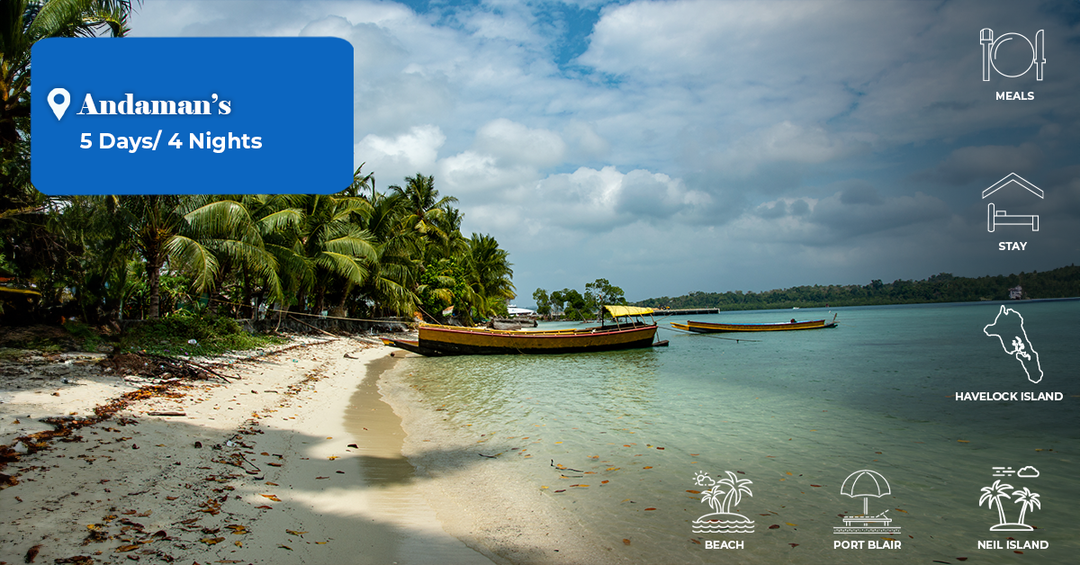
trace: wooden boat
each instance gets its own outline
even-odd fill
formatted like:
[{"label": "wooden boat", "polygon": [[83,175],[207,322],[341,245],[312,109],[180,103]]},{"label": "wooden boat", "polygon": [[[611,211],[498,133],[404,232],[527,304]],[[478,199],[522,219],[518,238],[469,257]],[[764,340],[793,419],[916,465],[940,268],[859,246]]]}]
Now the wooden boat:
[{"label": "wooden boat", "polygon": [[[383,338],[391,345],[427,356],[486,354],[546,354],[606,351],[668,345],[666,341],[654,343],[657,325],[643,322],[641,316],[652,313],[652,309],[620,306],[604,306],[615,318],[615,324],[595,327],[552,330],[499,330],[484,328],[469,328],[429,324],[420,324],[418,340],[399,340]],[[630,317],[638,317],[636,321],[619,321]]]},{"label": "wooden boat", "polygon": [[746,332],[777,331],[806,330],[837,327],[836,314],[832,321],[821,320],[799,321],[793,320],[789,322],[752,324],[736,324],[689,321],[685,324],[671,323],[672,326],[679,330],[703,333]]}]

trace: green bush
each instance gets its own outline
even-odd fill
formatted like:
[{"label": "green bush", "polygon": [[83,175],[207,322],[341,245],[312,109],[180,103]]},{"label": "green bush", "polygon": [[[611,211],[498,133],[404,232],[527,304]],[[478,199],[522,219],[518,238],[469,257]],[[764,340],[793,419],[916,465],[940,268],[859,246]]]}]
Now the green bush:
[{"label": "green bush", "polygon": [[[229,351],[253,349],[286,342],[284,338],[266,335],[252,334],[245,332],[235,320],[206,313],[196,314],[184,310],[168,315],[156,321],[143,323],[132,328],[122,337],[121,346],[122,351],[136,351],[171,356],[216,355]],[[196,340],[193,345],[189,340]]]}]

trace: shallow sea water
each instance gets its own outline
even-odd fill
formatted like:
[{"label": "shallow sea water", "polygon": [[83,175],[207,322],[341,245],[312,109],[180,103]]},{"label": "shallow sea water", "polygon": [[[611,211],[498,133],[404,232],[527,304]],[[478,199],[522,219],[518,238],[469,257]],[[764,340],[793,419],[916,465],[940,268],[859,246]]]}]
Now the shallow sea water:
[{"label": "shallow sea water", "polygon": [[[1080,323],[1080,301],[1006,303],[1022,315],[1029,342],[1038,354],[1045,377],[1039,384],[1029,382],[1020,363],[982,330],[996,318],[1002,303],[988,303],[738,312],[690,317],[702,321],[769,322],[838,316],[841,327],[814,331],[699,335],[660,330],[670,347],[606,353],[547,356],[489,356],[404,359],[382,378],[414,391],[424,401],[410,406],[441,417],[441,428],[405,431],[470,444],[541,496],[556,497],[570,515],[608,544],[612,562],[871,563],[885,562],[1010,563],[1073,563],[1080,552],[1080,481],[1075,466],[1080,445],[1080,393],[1074,376],[1080,361],[1076,332]],[[694,534],[693,521],[715,510],[701,498],[712,482],[727,477],[728,470],[749,492],[727,510],[754,521],[752,534]],[[998,521],[998,510],[980,503],[981,489],[997,480],[1038,493],[1040,505],[1026,511],[1025,521],[1034,531],[989,531]],[[850,497],[840,492],[847,476],[867,468],[887,479],[890,493],[880,497]],[[1057,402],[958,402],[953,394],[961,392],[1063,392]],[[892,533],[837,534],[843,515],[862,514],[864,501],[872,516],[885,512]],[[837,542],[898,540],[900,549],[840,549]],[[1038,478],[995,477],[993,467],[1026,468],[1037,468]],[[1022,557],[1005,546],[1011,536],[1015,541],[1046,541],[1048,549],[1024,549]],[[1016,521],[1024,504],[1000,498],[1009,522]],[[742,541],[743,549],[706,549],[716,541]],[[999,541],[1003,549],[979,549],[979,541]]]}]

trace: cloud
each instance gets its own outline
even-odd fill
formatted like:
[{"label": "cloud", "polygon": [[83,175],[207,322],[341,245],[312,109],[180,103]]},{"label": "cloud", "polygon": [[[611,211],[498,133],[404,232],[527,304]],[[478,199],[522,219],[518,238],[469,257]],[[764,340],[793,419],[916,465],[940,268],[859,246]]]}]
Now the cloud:
[{"label": "cloud", "polygon": [[814,246],[839,245],[873,234],[887,233],[893,230],[922,230],[930,232],[940,229],[935,224],[944,224],[951,220],[952,214],[947,205],[940,199],[918,192],[913,195],[882,198],[873,186],[863,183],[857,183],[826,198],[782,198],[760,204],[739,219],[735,224],[748,240],[795,243]]},{"label": "cloud", "polygon": [[[1052,268],[1072,261],[1076,227],[1080,211],[1080,176],[1074,168],[1080,108],[1074,101],[1079,79],[1068,72],[1078,62],[1072,20],[1053,3],[1021,9],[1008,2],[865,2],[841,0],[575,2],[591,13],[577,21],[574,8],[552,16],[550,4],[491,1],[472,3],[415,3],[416,9],[391,1],[176,2],[160,0],[141,6],[130,22],[137,35],[176,36],[327,35],[345,38],[354,46],[354,159],[377,177],[380,189],[416,173],[434,174],[439,192],[459,197],[467,231],[491,233],[511,252],[519,290],[547,277],[571,278],[549,286],[580,286],[578,277],[631,278],[641,294],[675,294],[669,272],[679,270],[682,289],[773,288],[787,284],[916,277],[943,270],[970,275],[1003,272],[1000,256],[975,254],[986,207],[959,186],[989,183],[1015,170],[1048,191],[1034,213],[1044,214],[1046,241],[1025,254],[1023,268]],[[980,79],[981,51],[975,37],[982,26],[1023,33],[1046,29],[1046,79]],[[995,101],[996,90],[1035,91],[1035,101]],[[661,272],[630,264],[635,256],[665,265]],[[567,62],[561,49],[572,41],[579,56]]]},{"label": "cloud", "polygon": [[746,175],[753,172],[764,166],[780,163],[813,164],[822,163],[839,157],[848,152],[843,143],[820,127],[804,127],[788,121],[783,121],[763,129],[757,130],[739,139],[733,141],[729,146],[715,156],[712,164],[715,169]]},{"label": "cloud", "polygon": [[988,171],[997,171],[1026,173],[1036,168],[1042,160],[1043,152],[1036,144],[1028,142],[1017,146],[1007,146],[995,145],[962,147],[955,150],[938,165],[933,172],[934,176],[952,185],[963,185],[976,181],[986,181]]},{"label": "cloud", "polygon": [[566,144],[558,134],[544,129],[532,129],[504,118],[500,118],[482,125],[477,132],[475,147],[480,150],[496,157],[501,164],[514,165],[527,165],[542,168],[557,165],[563,161],[567,148]]},{"label": "cloud", "polygon": [[357,162],[366,162],[366,170],[377,172],[377,179],[387,179],[387,182],[395,183],[407,176],[434,169],[439,148],[445,143],[446,137],[438,126],[431,125],[411,127],[408,132],[394,137],[385,137],[374,135],[368,135],[355,145],[354,155]]}]

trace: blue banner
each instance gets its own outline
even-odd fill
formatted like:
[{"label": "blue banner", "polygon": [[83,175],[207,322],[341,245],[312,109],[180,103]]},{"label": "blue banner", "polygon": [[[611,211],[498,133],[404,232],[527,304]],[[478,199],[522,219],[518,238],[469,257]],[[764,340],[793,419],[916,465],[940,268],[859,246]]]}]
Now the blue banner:
[{"label": "blue banner", "polygon": [[48,194],[186,194],[333,193],[349,187],[353,172],[353,51],[348,41],[334,38],[86,38],[41,40],[34,45],[31,126],[32,181],[37,189]]}]

